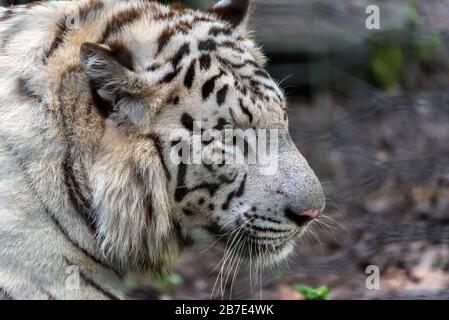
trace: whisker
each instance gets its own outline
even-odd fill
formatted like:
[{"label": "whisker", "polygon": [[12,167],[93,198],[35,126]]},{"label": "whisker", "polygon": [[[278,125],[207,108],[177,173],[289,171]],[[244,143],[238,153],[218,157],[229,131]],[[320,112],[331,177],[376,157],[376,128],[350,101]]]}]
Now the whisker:
[{"label": "whisker", "polygon": [[325,214],[321,214],[320,217],[323,218],[327,219],[331,222],[335,224],[346,232],[348,232],[348,230],[340,223],[334,219]]},{"label": "whisker", "polygon": [[[230,230],[230,231],[223,234],[219,236],[218,237],[216,241],[215,241],[208,247],[202,251],[201,250],[200,254],[203,254],[209,250],[217,244],[221,239],[234,231],[235,230]],[[237,221],[240,217],[235,217],[222,226],[219,230],[220,233],[227,225],[228,225],[233,222]]]},{"label": "whisker", "polygon": [[[236,246],[232,246],[240,233],[240,230],[248,223],[254,219],[252,218],[246,221],[240,226],[231,232],[225,246],[225,251],[222,258],[213,271],[220,267],[220,270],[218,274],[212,290],[211,297],[213,297],[217,284],[220,279],[220,290],[222,297],[224,297],[223,278],[225,272],[227,268],[227,265],[233,261],[232,257],[234,254],[235,249],[236,251]],[[230,240],[232,242],[229,244]],[[229,260],[231,256],[231,260]]]},{"label": "whisker", "polygon": [[[231,281],[230,292],[230,296],[229,294],[230,299],[232,299],[232,295],[235,279],[239,271],[242,258],[242,252],[240,252],[242,248],[245,244],[245,240],[244,237],[242,242],[242,238],[240,238],[240,244],[238,248],[236,253],[237,253],[238,260],[236,261],[236,265],[234,269],[234,273]],[[232,272],[232,269],[231,270]]]}]

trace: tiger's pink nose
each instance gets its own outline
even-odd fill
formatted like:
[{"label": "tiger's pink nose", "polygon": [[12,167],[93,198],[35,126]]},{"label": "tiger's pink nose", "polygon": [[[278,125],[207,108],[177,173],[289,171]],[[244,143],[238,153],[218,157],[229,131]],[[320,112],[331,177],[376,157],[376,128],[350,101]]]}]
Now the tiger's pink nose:
[{"label": "tiger's pink nose", "polygon": [[316,218],[318,215],[322,213],[323,209],[314,209],[297,212],[294,211],[289,208],[286,208],[285,211],[286,217],[292,221],[300,227],[305,225],[309,222]]},{"label": "tiger's pink nose", "polygon": [[307,210],[302,213],[302,215],[304,215],[310,217],[311,219],[315,219],[318,215],[322,213],[322,210],[321,209],[318,209],[314,210]]}]

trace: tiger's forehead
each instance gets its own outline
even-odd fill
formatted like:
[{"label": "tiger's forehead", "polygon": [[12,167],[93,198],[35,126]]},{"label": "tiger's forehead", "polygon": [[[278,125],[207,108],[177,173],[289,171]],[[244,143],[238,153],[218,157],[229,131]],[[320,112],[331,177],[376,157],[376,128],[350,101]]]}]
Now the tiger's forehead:
[{"label": "tiger's forehead", "polygon": [[[188,102],[191,112],[207,113],[212,116],[226,114],[240,124],[247,126],[279,124],[285,123],[285,99],[282,91],[263,68],[264,58],[252,39],[242,36],[226,23],[209,14],[189,9],[177,10],[162,7],[162,11],[151,12],[132,27],[120,33],[120,40],[128,43],[134,56],[137,71],[151,78],[155,73],[159,74],[158,82],[168,86],[172,85],[182,92],[179,97],[181,102]],[[112,42],[118,39],[111,38]]]}]

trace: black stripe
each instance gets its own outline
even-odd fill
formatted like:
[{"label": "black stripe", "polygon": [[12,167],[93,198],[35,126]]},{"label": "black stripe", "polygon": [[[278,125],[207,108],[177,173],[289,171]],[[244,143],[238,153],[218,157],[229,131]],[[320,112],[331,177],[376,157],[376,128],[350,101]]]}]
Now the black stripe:
[{"label": "black stripe", "polygon": [[156,63],[153,63],[147,67],[146,70],[147,71],[154,71],[160,68],[161,67],[160,65]]},{"label": "black stripe", "polygon": [[87,17],[92,14],[96,13],[96,12],[102,10],[105,4],[101,1],[95,0],[90,0],[89,2],[79,9],[79,17],[81,22],[82,22],[86,21]]},{"label": "black stripe", "polygon": [[204,167],[210,172],[214,173],[216,172],[216,168],[215,170],[212,164],[207,164],[203,163]]},{"label": "black stripe", "polygon": [[265,71],[261,69],[260,69],[256,71],[255,70],[255,75],[268,79],[270,78],[269,74]]},{"label": "black stripe", "polygon": [[183,114],[181,117],[181,124],[188,130],[192,132],[193,132],[194,126],[194,120],[191,116],[191,115],[187,113],[183,113]]},{"label": "black stripe", "polygon": [[165,20],[172,19],[175,15],[176,14],[173,10],[166,13],[159,13],[153,16],[154,20]]},{"label": "black stripe", "polygon": [[181,21],[176,25],[175,25],[174,29],[177,30],[183,34],[188,34],[192,27],[191,23],[186,21]]},{"label": "black stripe", "polygon": [[228,27],[221,27],[213,26],[209,31],[209,33],[213,35],[213,36],[217,36],[221,34],[226,35],[231,35],[232,33],[232,29]]},{"label": "black stripe", "polygon": [[177,105],[179,104],[180,100],[179,96],[177,96],[170,98],[167,102],[168,104]]},{"label": "black stripe", "polygon": [[177,202],[181,202],[187,193],[188,191],[187,187],[185,185],[185,178],[187,169],[186,164],[185,164],[181,162],[178,167],[177,181],[177,185],[175,193],[175,199]]},{"label": "black stripe", "polygon": [[254,245],[262,249],[263,251],[264,249],[268,252],[272,252],[273,253],[281,250],[285,246],[282,244],[273,244],[272,241],[271,241],[267,243],[261,243],[260,240],[254,240],[250,238],[248,238],[249,245]]},{"label": "black stripe", "polygon": [[49,209],[45,207],[45,210],[47,214],[50,218],[53,223],[62,234],[67,241],[72,244],[73,247],[77,250],[81,252],[87,257],[94,262],[104,268],[110,270],[117,276],[121,278],[121,276],[118,272],[111,268],[111,266],[107,265],[97,258],[91,254],[85,249],[80,246],[75,240],[71,238],[67,232],[62,226],[58,220],[50,213]]},{"label": "black stripe", "polygon": [[234,124],[239,124],[237,121],[237,120],[231,107],[230,106],[229,111],[230,115],[232,120],[233,120]]},{"label": "black stripe", "polygon": [[252,60],[247,59],[249,60],[245,60],[245,63],[251,65],[256,68],[261,68],[261,66],[254,61]]},{"label": "black stripe", "polygon": [[187,165],[181,162],[178,167],[177,184],[175,195],[175,200],[180,203],[185,197],[189,193],[203,189],[207,189],[211,197],[216,193],[219,188],[219,184],[211,183],[207,183],[201,184],[190,189],[186,187],[185,183],[185,179],[187,171]]},{"label": "black stripe", "polygon": [[193,239],[188,236],[184,236],[182,232],[182,229],[179,223],[175,221],[172,221],[173,228],[174,232],[174,234],[176,237],[178,245],[182,248],[183,247],[193,245]]},{"label": "black stripe", "polygon": [[249,151],[250,149],[249,144],[246,138],[245,137],[243,141],[244,143],[244,157],[247,158],[248,158]]},{"label": "black stripe", "polygon": [[0,300],[14,300],[14,299],[10,293],[4,289],[0,287]]},{"label": "black stripe", "polygon": [[264,232],[281,233],[286,233],[290,231],[291,230],[276,229],[269,227],[262,227],[254,225],[249,225],[250,229],[257,231]]},{"label": "black stripe", "polygon": [[158,46],[156,55],[159,55],[168,43],[170,40],[176,33],[175,29],[171,28],[166,28],[168,29],[164,29],[158,39]]},{"label": "black stripe", "polygon": [[268,221],[277,224],[282,224],[282,222],[278,220],[276,220],[272,218],[263,216],[264,215],[252,214],[254,215],[249,215],[248,212],[245,212],[244,215],[249,219],[259,219],[264,221]]},{"label": "black stripe", "polygon": [[179,66],[171,72],[167,73],[159,82],[160,83],[168,83],[172,81],[179,73],[181,69],[181,67]]},{"label": "black stripe", "polygon": [[247,107],[244,106],[243,101],[244,100],[240,99],[240,104],[239,102],[240,107],[243,112],[244,113],[248,116],[249,120],[249,121],[251,124],[253,120],[253,116]]},{"label": "black stripe", "polygon": [[226,200],[223,204],[222,207],[223,210],[227,210],[229,208],[230,202],[231,202],[233,198],[237,198],[242,196],[244,192],[247,175],[245,173],[245,175],[240,184],[238,189],[235,191],[233,191],[229,194],[228,195]]},{"label": "black stripe", "polygon": [[[84,282],[86,284],[90,286],[96,290],[99,291],[110,300],[119,300],[119,298],[115,296],[111,293],[105,289],[100,286],[91,279],[85,275],[81,270],[80,272],[80,280],[81,278]],[[69,261],[67,259],[67,258],[66,258],[67,264],[72,265],[74,265]]]},{"label": "black stripe", "polygon": [[18,94],[19,94],[26,97],[30,99],[37,100],[38,102],[42,101],[42,97],[41,97],[30,88],[28,82],[29,80],[23,78],[19,78],[17,81],[17,90]]},{"label": "black stripe", "polygon": [[229,59],[218,56],[217,57],[218,61],[223,65],[231,69],[239,69],[244,67],[248,65],[245,61],[241,63],[235,63],[230,61]]},{"label": "black stripe", "polygon": [[113,58],[125,67],[130,70],[134,72],[133,67],[134,64],[132,55],[130,51],[124,44],[118,42],[114,42],[109,44],[110,50],[110,56]]},{"label": "black stripe", "polygon": [[[263,240],[276,241],[276,240],[279,242],[283,240],[284,239],[284,235],[278,236],[279,237],[269,236],[259,236],[253,235],[251,231],[251,227],[247,228],[247,227],[242,228],[246,231],[245,236],[254,240],[263,241]],[[286,233],[287,235],[287,232]]]},{"label": "black stripe", "polygon": [[25,6],[25,8],[30,9],[36,6],[37,6],[47,3],[44,1],[32,1],[34,2],[27,3]]},{"label": "black stripe", "polygon": [[[45,63],[58,48],[63,42],[66,34],[69,30],[67,28],[67,19],[70,17],[66,15],[61,19],[57,22],[57,26],[58,30],[57,30],[54,38],[47,52],[45,53],[43,61]],[[87,17],[90,13],[95,12],[102,9],[104,7],[104,3],[96,0],[92,0],[79,9],[79,17],[81,22],[85,21]]]},{"label": "black stripe", "polygon": [[[239,69],[247,66],[251,66],[255,68],[260,69],[260,66],[255,62],[253,60],[247,59],[239,63],[233,62],[228,59],[217,55],[217,59],[223,64],[235,69]],[[249,76],[240,76],[243,78],[251,79],[251,77]]]},{"label": "black stripe", "polygon": [[194,81],[196,70],[196,59],[194,59],[191,63],[186,73],[184,81],[184,84],[189,90],[192,86]]},{"label": "black stripe", "polygon": [[89,90],[91,95],[92,101],[95,107],[99,113],[103,118],[107,118],[113,111],[113,105],[111,102],[107,101],[101,97],[98,93],[99,85],[92,80],[89,80]]},{"label": "black stripe", "polygon": [[137,20],[141,17],[143,12],[142,8],[131,8],[124,11],[120,12],[114,16],[112,18],[107,24],[103,33],[101,43],[105,42],[111,36],[120,31],[123,27],[132,23]]},{"label": "black stripe", "polygon": [[[222,184],[228,184],[233,183],[236,179],[238,175],[233,176],[235,177],[229,178],[225,175],[221,175],[220,174],[219,179]],[[221,167],[220,164],[219,167]]]},{"label": "black stripe", "polygon": [[211,52],[216,50],[217,48],[217,44],[215,40],[211,39],[206,39],[208,40],[200,41],[198,45],[198,49],[201,51],[207,51]]},{"label": "black stripe", "polygon": [[183,44],[175,55],[171,58],[171,62],[173,66],[173,68],[177,68],[182,58],[190,53],[190,47],[189,43],[184,43],[186,44]]},{"label": "black stripe", "polygon": [[197,23],[198,22],[216,22],[216,19],[213,19],[209,17],[205,16],[195,16],[193,20],[193,22]]},{"label": "black stripe", "polygon": [[215,88],[215,83],[217,79],[221,77],[223,73],[220,73],[220,74],[213,77],[207,81],[206,82],[203,86],[202,89],[202,96],[203,100],[207,100]]},{"label": "black stripe", "polygon": [[171,175],[168,169],[164,160],[163,151],[164,150],[162,141],[160,137],[156,134],[154,133],[150,133],[146,135],[146,137],[152,140],[156,149],[161,163],[167,179],[169,182],[171,179]]},{"label": "black stripe", "polygon": [[[90,200],[86,198],[78,181],[73,167],[74,165],[74,160],[71,156],[76,145],[72,138],[74,136],[73,127],[62,108],[60,108],[59,113],[61,124],[63,131],[66,144],[68,148],[66,156],[62,163],[63,177],[70,203],[80,215],[92,233],[96,236],[95,223],[91,211],[91,205]],[[78,67],[69,67],[61,77],[58,92],[58,98],[61,103],[63,102],[64,89],[67,78],[70,78],[70,74],[79,72]],[[90,195],[90,191],[88,187],[84,185],[86,193]],[[71,105],[72,110],[76,105]]]},{"label": "black stripe", "polygon": [[153,222],[154,211],[153,207],[153,203],[150,195],[146,195],[143,200],[143,204],[145,212],[145,215],[147,223],[147,228],[150,228]]},{"label": "black stripe", "polygon": [[51,43],[49,48],[46,52],[44,56],[43,62],[45,65],[53,53],[57,50],[59,46],[63,43],[65,35],[68,31],[66,21],[68,17],[64,16],[62,19],[57,22],[57,30],[53,39],[52,43]]},{"label": "black stripe", "polygon": [[209,193],[210,196],[212,196],[216,193],[220,186],[219,184],[213,183],[203,183],[201,184],[196,186],[188,190],[186,194],[203,189],[206,189]]},{"label": "black stripe", "polygon": [[4,12],[4,13],[0,18],[0,22],[6,21],[7,20],[13,17],[14,15],[13,11],[9,9]]},{"label": "black stripe", "polygon": [[10,145],[4,144],[4,145],[11,153],[16,161],[18,166],[21,168],[28,186],[36,199],[38,199],[44,210],[46,214],[50,219],[54,225],[61,233],[68,242],[77,250],[83,253],[87,257],[97,264],[101,266],[106,269],[110,270],[119,277],[121,277],[120,273],[112,269],[111,266],[107,265],[84,249],[75,241],[71,238],[67,232],[62,226],[55,216],[50,212],[50,210],[43,201],[33,186],[32,179],[26,174],[27,170],[25,166],[14,150]]},{"label": "black stripe", "polygon": [[251,79],[250,81],[250,85],[254,88],[258,88],[256,87],[260,86],[270,91],[274,91],[272,92],[277,93],[276,89],[272,86],[254,79]]},{"label": "black stripe", "polygon": [[24,29],[25,25],[22,20],[17,20],[19,21],[13,22],[11,20],[11,25],[9,28],[2,32],[0,36],[0,40],[4,41],[2,47],[0,47],[0,51],[7,47],[8,42],[12,40],[14,37],[20,33],[25,31]]},{"label": "black stripe", "polygon": [[211,64],[211,58],[209,54],[203,54],[199,59],[201,69],[206,70],[206,71],[210,68]]},{"label": "black stripe", "polygon": [[96,235],[95,223],[94,219],[91,213],[91,204],[89,200],[84,196],[82,192],[73,170],[73,163],[68,157],[63,163],[64,177],[64,181],[70,201],[72,205],[77,211],[85,221],[86,224],[89,228],[92,233]]},{"label": "black stripe", "polygon": [[72,245],[76,250],[81,251],[84,255],[97,264],[101,266],[106,269],[110,270],[114,273],[119,277],[121,277],[121,275],[116,271],[111,268],[111,266],[107,265],[97,258],[91,254],[85,249],[80,246],[76,241],[71,238],[67,232],[62,226],[58,220],[52,215],[47,207],[42,203],[43,206],[46,212],[47,216],[49,216],[51,220],[53,223],[62,234],[67,241],[72,244]]},{"label": "black stripe", "polygon": [[262,83],[260,85],[266,89],[272,91],[281,102],[283,99],[283,98],[276,89],[272,86]]},{"label": "black stripe", "polygon": [[231,41],[225,41],[219,44],[218,45],[218,46],[228,48],[232,50],[237,51],[238,53],[242,53],[246,52],[241,48],[239,47],[238,46],[235,42]]},{"label": "black stripe", "polygon": [[224,87],[217,92],[217,102],[219,106],[223,105],[225,103],[228,90],[228,85],[225,85]]},{"label": "black stripe", "polygon": [[217,122],[217,125],[213,128],[217,130],[221,130],[228,124],[229,124],[224,118],[220,117]]},{"label": "black stripe", "polygon": [[[151,225],[153,220],[153,215],[154,211],[153,209],[153,205],[150,194],[144,196],[143,201],[143,206],[144,214],[147,224],[148,229]],[[135,178],[138,182],[142,190],[143,189],[144,189],[147,182],[145,178],[142,175],[138,167],[134,166],[133,166]]]}]

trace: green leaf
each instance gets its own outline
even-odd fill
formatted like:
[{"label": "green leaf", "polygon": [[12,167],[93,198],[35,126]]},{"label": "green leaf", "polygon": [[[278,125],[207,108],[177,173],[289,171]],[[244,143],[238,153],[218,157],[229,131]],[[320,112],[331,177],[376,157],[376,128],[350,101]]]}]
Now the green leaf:
[{"label": "green leaf", "polygon": [[161,292],[166,292],[168,291],[175,286],[180,285],[183,281],[182,276],[176,273],[171,273],[169,274],[164,274],[158,277],[151,280],[151,286],[155,289]]},{"label": "green leaf", "polygon": [[428,61],[435,57],[437,53],[437,51],[441,48],[443,44],[443,40],[441,34],[437,32],[432,32],[426,37],[417,40],[413,45],[414,53],[417,59],[421,61]]},{"label": "green leaf", "polygon": [[404,59],[402,51],[400,47],[391,45],[387,45],[385,46],[379,47],[374,50],[370,63],[371,70],[373,75],[374,79],[378,85],[387,90],[392,89],[396,85],[399,80],[404,67]]},{"label": "green leaf", "polygon": [[328,296],[330,293],[330,289],[326,286],[321,286],[317,288],[313,288],[307,285],[298,283],[294,285],[294,286],[298,292],[302,294],[306,299],[311,300],[325,300]]},{"label": "green leaf", "polygon": [[412,3],[410,3],[406,6],[405,11],[405,15],[407,19],[411,25],[418,25],[420,22],[420,20],[418,12],[416,7],[417,6]]}]

